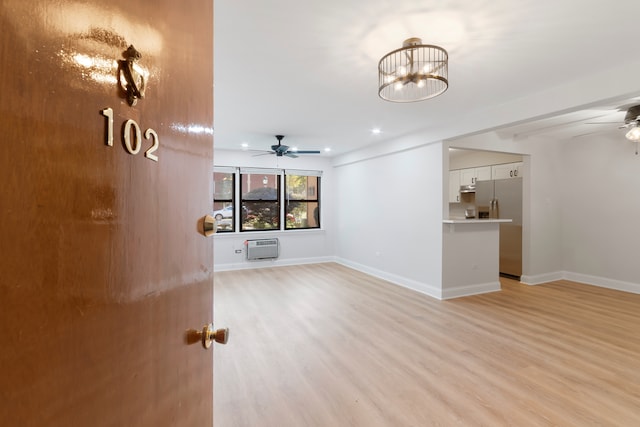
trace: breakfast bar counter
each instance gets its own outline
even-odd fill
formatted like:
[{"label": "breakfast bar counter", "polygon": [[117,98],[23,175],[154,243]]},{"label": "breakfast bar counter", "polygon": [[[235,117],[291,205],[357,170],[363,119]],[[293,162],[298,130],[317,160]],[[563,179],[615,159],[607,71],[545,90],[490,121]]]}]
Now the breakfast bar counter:
[{"label": "breakfast bar counter", "polygon": [[478,219],[450,218],[443,220],[443,257],[442,298],[445,299],[500,290],[499,273],[499,244],[500,224],[513,222],[509,219]]},{"label": "breakfast bar counter", "polygon": [[510,219],[490,219],[492,218],[484,219],[477,219],[471,218],[473,219],[457,218],[447,219],[443,220],[443,223],[448,224],[463,224],[461,223],[470,224],[477,224],[498,223],[509,223],[513,221]]}]

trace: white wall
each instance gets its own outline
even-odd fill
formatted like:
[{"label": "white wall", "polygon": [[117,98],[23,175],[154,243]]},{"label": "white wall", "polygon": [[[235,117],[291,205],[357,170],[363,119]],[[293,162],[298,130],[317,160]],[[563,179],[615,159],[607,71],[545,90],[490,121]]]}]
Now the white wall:
[{"label": "white wall", "polygon": [[[321,181],[321,230],[302,230],[219,233],[213,236],[214,242],[214,269],[218,271],[269,266],[286,265],[331,261],[335,259],[335,248],[334,239],[335,233],[333,196],[335,189],[333,174],[329,158],[322,155],[302,155],[295,159],[286,157],[277,157],[273,155],[257,156],[252,152],[218,150],[214,151],[214,165],[219,166],[257,167],[287,169],[323,170]],[[248,239],[277,237],[280,241],[280,257],[276,260],[254,261],[247,261],[244,249],[244,241]],[[241,253],[235,252],[242,249]]]},{"label": "white wall", "polygon": [[607,139],[597,134],[565,142],[562,147],[563,179],[563,194],[564,204],[562,212],[563,265],[568,277],[574,280],[620,289],[640,292],[640,229],[637,224],[640,217],[640,156],[635,155],[635,144],[626,140],[622,131],[618,138]]},{"label": "white wall", "polygon": [[335,208],[336,252],[339,261],[352,267],[434,296],[439,296],[442,278],[442,213],[443,191],[443,144],[439,142],[434,144],[418,146],[394,153],[377,155],[354,162],[337,165],[335,169],[335,181],[339,183]]},{"label": "white wall", "polygon": [[481,151],[455,150],[450,152],[449,165],[449,170],[463,169],[489,165],[520,162],[522,160],[520,155],[490,151]]}]

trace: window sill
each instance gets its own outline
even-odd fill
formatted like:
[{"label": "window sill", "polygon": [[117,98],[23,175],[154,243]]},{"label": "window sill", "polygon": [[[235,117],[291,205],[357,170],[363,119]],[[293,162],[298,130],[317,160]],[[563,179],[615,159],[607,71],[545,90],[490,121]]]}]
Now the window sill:
[{"label": "window sill", "polygon": [[265,231],[224,232],[216,233],[212,236],[219,239],[243,237],[250,239],[254,236],[282,237],[290,235],[311,234],[325,234],[325,230],[321,228],[319,229],[310,229],[288,230],[263,230]]}]

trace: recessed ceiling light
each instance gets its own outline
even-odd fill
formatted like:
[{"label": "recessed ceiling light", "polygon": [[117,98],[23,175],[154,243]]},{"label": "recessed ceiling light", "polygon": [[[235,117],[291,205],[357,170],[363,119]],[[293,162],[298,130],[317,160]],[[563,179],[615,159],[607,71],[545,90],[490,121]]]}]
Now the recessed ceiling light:
[{"label": "recessed ceiling light", "polygon": [[371,131],[372,134],[376,135],[381,133],[381,129],[379,128],[373,128]]},{"label": "recessed ceiling light", "polygon": [[245,142],[246,143],[242,143],[241,145],[243,149],[247,149],[249,146],[249,144]]},{"label": "recessed ceiling light", "polygon": [[326,152],[330,152],[331,150],[331,148],[327,147],[323,150]]}]

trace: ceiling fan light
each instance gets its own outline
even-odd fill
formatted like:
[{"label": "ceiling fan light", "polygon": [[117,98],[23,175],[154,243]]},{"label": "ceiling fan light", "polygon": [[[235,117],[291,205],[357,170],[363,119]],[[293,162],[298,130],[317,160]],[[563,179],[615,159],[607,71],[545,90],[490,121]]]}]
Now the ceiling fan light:
[{"label": "ceiling fan light", "polygon": [[[378,65],[379,77],[379,95],[382,99],[393,102],[414,102],[434,98],[448,89],[448,52],[439,46],[422,44],[421,38],[411,38],[404,41],[402,48],[393,51],[383,56]],[[410,81],[416,84],[403,84]]]},{"label": "ceiling fan light", "polygon": [[627,132],[625,136],[628,140],[635,141],[635,142],[640,141],[640,127],[636,126],[638,125],[636,124]]}]

